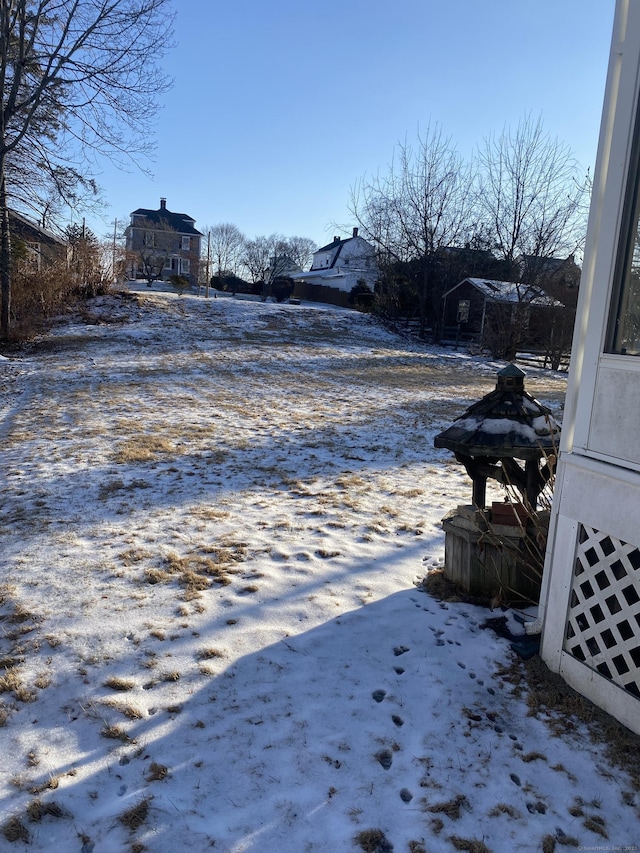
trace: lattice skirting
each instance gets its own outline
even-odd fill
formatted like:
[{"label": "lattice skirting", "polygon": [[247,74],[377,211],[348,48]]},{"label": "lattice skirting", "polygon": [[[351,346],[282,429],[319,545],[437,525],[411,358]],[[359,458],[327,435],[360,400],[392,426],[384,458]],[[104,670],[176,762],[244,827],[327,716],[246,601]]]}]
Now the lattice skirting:
[{"label": "lattice skirting", "polygon": [[640,548],[622,541],[592,528],[581,525],[573,577],[564,644],[564,650],[614,683],[640,699]]}]

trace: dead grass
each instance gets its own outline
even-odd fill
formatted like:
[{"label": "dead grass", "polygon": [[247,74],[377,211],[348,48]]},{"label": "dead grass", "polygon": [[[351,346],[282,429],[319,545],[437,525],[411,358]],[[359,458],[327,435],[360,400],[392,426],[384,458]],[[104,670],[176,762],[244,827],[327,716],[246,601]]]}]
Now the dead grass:
[{"label": "dead grass", "polygon": [[46,816],[57,818],[65,817],[68,813],[58,804],[53,801],[45,802],[35,799],[27,805],[26,810],[28,817],[31,822],[39,822]]},{"label": "dead grass", "polygon": [[132,833],[138,830],[147,819],[149,811],[149,805],[152,798],[145,798],[118,817],[119,822],[124,826]]},{"label": "dead grass", "polygon": [[518,819],[521,817],[521,813],[514,807],[506,803],[500,802],[493,807],[489,812],[489,817],[497,817],[504,814],[514,819]]},{"label": "dead grass", "polygon": [[452,820],[457,820],[461,817],[461,808],[470,808],[470,804],[465,796],[461,794],[450,800],[432,804],[426,799],[421,800],[424,811],[435,814],[444,814]]},{"label": "dead grass", "polygon": [[224,658],[225,654],[222,650],[215,648],[205,648],[200,650],[197,654],[197,658],[200,660],[208,660],[216,658]]},{"label": "dead grass", "polygon": [[12,817],[2,825],[2,833],[7,841],[11,843],[21,841],[27,844],[30,842],[30,835],[28,830],[24,823],[16,817]]},{"label": "dead grass", "polygon": [[135,688],[136,682],[132,679],[119,676],[109,676],[103,683],[105,687],[118,691],[129,691]]},{"label": "dead grass", "polygon": [[131,742],[131,739],[125,730],[121,726],[110,724],[103,727],[100,733],[103,738],[118,740],[124,743]]},{"label": "dead grass", "polygon": [[356,834],[353,841],[366,853],[391,853],[393,846],[387,839],[383,831],[377,828],[364,830]]},{"label": "dead grass", "polygon": [[502,673],[502,677],[524,693],[529,709],[528,714],[544,721],[555,736],[564,736],[576,730],[579,724],[585,724],[593,743],[601,744],[609,761],[628,774],[634,791],[640,791],[640,737],[632,732],[570,687],[558,674],[552,673],[537,655],[528,660],[514,659],[510,667]]},{"label": "dead grass", "polygon": [[115,462],[119,464],[128,464],[154,461],[163,455],[173,454],[175,450],[174,444],[163,437],[151,435],[142,435],[130,439],[121,443],[115,454]]},{"label": "dead grass", "polygon": [[147,782],[156,781],[160,781],[166,778],[169,773],[168,768],[164,765],[152,762],[149,768],[149,772],[145,778]]},{"label": "dead grass", "polygon": [[492,851],[485,845],[483,841],[476,839],[466,839],[456,836],[452,836],[448,839],[456,850],[464,851],[468,851],[468,853],[492,853]]},{"label": "dead grass", "polygon": [[585,828],[605,839],[610,838],[606,830],[606,824],[603,818],[598,815],[591,815],[584,820],[583,825]]},{"label": "dead grass", "polygon": [[135,706],[130,704],[124,704],[110,699],[102,700],[102,704],[120,713],[128,719],[137,720],[144,718],[145,713]]}]

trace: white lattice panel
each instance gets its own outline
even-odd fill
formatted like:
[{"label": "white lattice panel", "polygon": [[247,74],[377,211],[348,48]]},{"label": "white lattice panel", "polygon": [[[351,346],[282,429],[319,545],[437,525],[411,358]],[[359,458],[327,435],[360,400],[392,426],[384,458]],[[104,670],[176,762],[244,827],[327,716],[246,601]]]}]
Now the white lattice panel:
[{"label": "white lattice panel", "polygon": [[580,539],[576,556],[564,645],[565,651],[640,699],[640,549],[592,528],[581,526]]}]

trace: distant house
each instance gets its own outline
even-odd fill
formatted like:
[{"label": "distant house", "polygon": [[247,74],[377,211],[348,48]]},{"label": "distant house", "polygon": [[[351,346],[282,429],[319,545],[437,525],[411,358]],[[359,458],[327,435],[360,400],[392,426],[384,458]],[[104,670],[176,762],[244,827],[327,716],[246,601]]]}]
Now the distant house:
[{"label": "distant house", "polygon": [[197,283],[202,234],[195,227],[195,220],[186,214],[171,212],[166,206],[166,198],[160,198],[160,207],[156,210],[139,208],[131,213],[131,221],[126,231],[127,265],[131,279],[142,278],[149,280],[168,280],[173,276],[181,276],[193,283]]},{"label": "distant house", "polygon": [[512,332],[517,332],[518,344],[534,344],[540,339],[543,331],[549,324],[550,312],[563,309],[562,303],[548,295],[540,288],[519,283],[473,278],[467,278],[443,294],[443,326],[446,335],[453,332],[462,339],[473,340],[493,350],[496,342],[496,337],[509,338]]},{"label": "distant house", "polygon": [[69,247],[67,242],[52,232],[41,227],[17,211],[9,210],[9,216],[10,230],[12,242],[12,250],[14,257],[30,271],[39,271],[44,267],[59,262],[67,263],[69,259]]},{"label": "distant house", "polygon": [[343,239],[335,235],[332,242],[318,249],[313,255],[311,270],[289,274],[295,284],[294,297],[346,305],[350,303],[348,297],[357,285],[363,285],[373,291],[378,277],[375,248],[363,238],[358,235],[358,229],[354,227],[352,237]]}]

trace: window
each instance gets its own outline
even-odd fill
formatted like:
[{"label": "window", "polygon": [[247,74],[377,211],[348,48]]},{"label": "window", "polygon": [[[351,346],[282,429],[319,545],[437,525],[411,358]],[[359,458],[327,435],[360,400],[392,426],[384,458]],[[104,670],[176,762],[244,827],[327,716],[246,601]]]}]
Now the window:
[{"label": "window", "polygon": [[182,273],[187,273],[187,275],[190,271],[190,260],[188,259],[182,258],[181,260],[181,264],[182,268],[181,269]]},{"label": "window", "polygon": [[188,236],[182,236],[181,241],[181,249],[184,251],[189,251],[190,249],[190,237]]},{"label": "window", "polygon": [[636,116],[635,137],[629,171],[628,185],[624,204],[620,244],[618,249],[609,329],[607,351],[614,354],[640,356],[640,115]]},{"label": "window", "polygon": [[466,323],[469,321],[470,305],[470,300],[458,300],[457,317],[457,324]]}]

